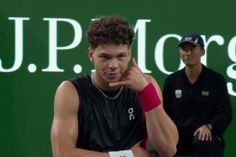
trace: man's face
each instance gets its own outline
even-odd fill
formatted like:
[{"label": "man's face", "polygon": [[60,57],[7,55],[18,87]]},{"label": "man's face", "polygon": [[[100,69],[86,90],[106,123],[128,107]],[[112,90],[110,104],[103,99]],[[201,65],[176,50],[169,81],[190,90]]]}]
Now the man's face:
[{"label": "man's face", "polygon": [[101,81],[104,83],[109,83],[119,81],[122,75],[127,68],[128,67],[128,63],[130,59],[131,55],[131,48],[128,47],[128,45],[110,45],[106,44],[108,45],[100,45],[94,49],[89,48],[89,57],[91,62],[95,65],[97,81]]},{"label": "man's face", "polygon": [[179,53],[182,60],[185,64],[187,66],[193,66],[199,64],[201,64],[201,56],[203,56],[205,52],[205,51],[202,47],[194,45],[194,44],[186,42],[187,43],[183,43],[179,49]]}]

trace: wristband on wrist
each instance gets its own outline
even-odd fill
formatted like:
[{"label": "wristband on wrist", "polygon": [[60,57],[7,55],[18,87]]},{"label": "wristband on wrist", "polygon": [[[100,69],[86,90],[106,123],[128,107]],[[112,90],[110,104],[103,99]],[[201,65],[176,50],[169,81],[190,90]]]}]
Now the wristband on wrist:
[{"label": "wristband on wrist", "polygon": [[111,151],[107,153],[109,153],[109,157],[134,157],[132,151],[130,150],[124,150],[120,151]]},{"label": "wristband on wrist", "polygon": [[150,83],[145,87],[144,88],[144,89],[139,92],[138,92],[142,108],[143,108],[144,112],[147,112],[160,105],[161,103],[161,101],[159,97],[153,84],[151,83]]}]

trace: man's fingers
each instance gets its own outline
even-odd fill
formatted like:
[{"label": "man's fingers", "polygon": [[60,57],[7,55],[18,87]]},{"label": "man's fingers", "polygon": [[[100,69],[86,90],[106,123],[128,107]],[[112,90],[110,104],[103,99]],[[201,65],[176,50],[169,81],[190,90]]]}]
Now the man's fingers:
[{"label": "man's fingers", "polygon": [[209,141],[213,140],[212,139],[211,132],[207,132],[207,136],[206,140]]},{"label": "man's fingers", "polygon": [[199,140],[202,140],[203,136],[201,132],[199,132],[198,137]]},{"label": "man's fingers", "polygon": [[197,129],[194,133],[194,136],[198,135],[198,131],[199,132]]},{"label": "man's fingers", "polygon": [[123,86],[127,85],[127,82],[125,81],[118,81],[120,82],[109,83],[109,86],[112,87],[116,87]]},{"label": "man's fingers", "polygon": [[138,64],[137,65],[136,61],[134,57],[132,60],[132,66],[133,66],[139,69]]},{"label": "man's fingers", "polygon": [[208,136],[204,133],[202,133],[201,138],[202,141],[206,141],[205,140],[207,137]]}]

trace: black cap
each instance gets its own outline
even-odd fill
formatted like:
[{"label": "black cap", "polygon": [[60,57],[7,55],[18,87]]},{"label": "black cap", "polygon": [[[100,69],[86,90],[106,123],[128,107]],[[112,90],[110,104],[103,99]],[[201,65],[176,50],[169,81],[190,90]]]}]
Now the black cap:
[{"label": "black cap", "polygon": [[197,46],[202,46],[200,47],[204,48],[204,43],[202,38],[199,34],[195,33],[190,33],[188,34],[184,36],[183,36],[178,45],[180,48],[182,44],[187,42],[190,43],[191,43]]}]

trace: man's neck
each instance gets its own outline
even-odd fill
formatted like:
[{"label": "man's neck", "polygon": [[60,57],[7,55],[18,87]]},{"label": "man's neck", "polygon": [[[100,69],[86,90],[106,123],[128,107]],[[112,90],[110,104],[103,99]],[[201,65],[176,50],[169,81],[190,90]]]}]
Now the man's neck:
[{"label": "man's neck", "polygon": [[198,65],[190,66],[186,66],[185,68],[185,72],[190,83],[192,84],[196,82],[202,70],[202,64],[196,64]]}]

